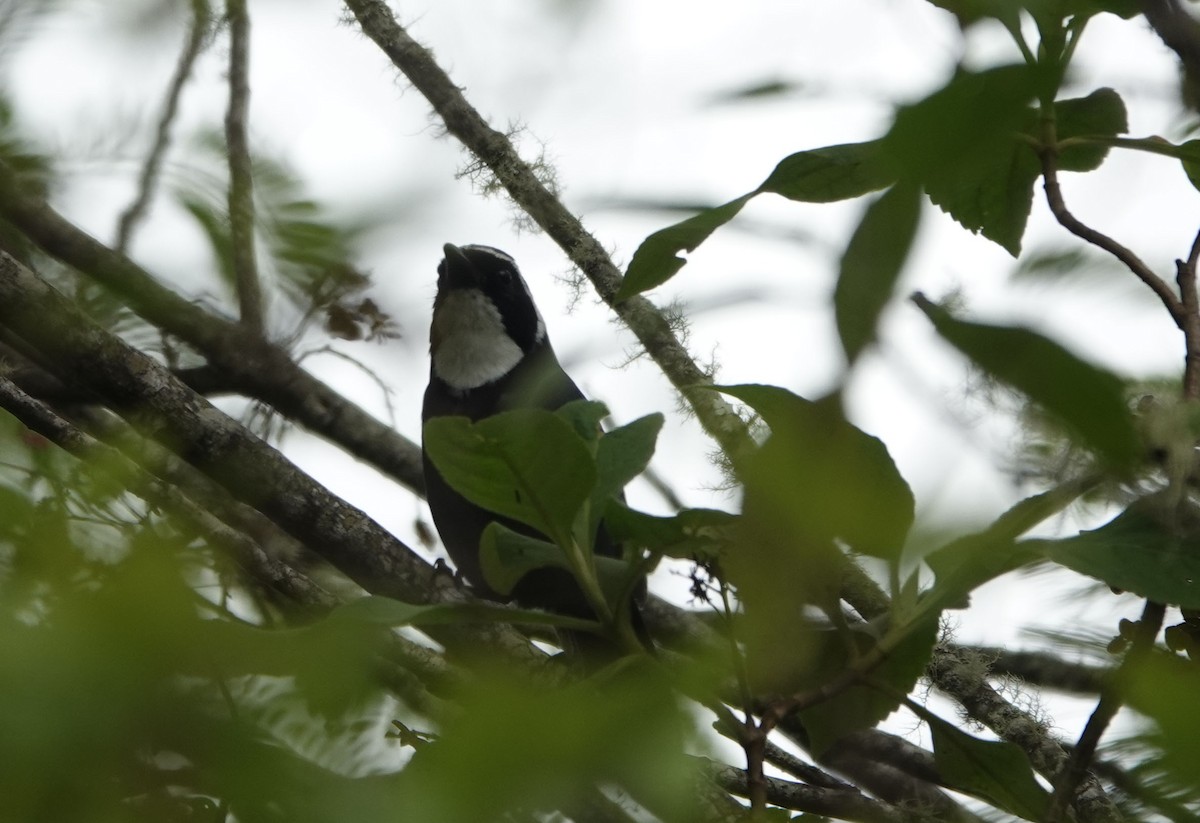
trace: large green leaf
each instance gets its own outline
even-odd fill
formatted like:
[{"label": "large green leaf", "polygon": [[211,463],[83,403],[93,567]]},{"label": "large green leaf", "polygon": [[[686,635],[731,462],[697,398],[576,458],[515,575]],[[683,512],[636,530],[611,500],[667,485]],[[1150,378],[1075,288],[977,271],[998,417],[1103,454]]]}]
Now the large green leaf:
[{"label": "large green leaf", "polygon": [[1004,811],[1028,820],[1038,821],[1042,819],[1050,798],[1049,793],[1037,782],[1026,754],[1016,745],[1003,741],[987,741],[969,735],[930,712],[922,712],[921,716],[930,726],[937,768],[947,787],[982,799]]},{"label": "large green leaf", "polygon": [[[1158,602],[1196,609],[1200,607],[1200,535],[1173,526],[1160,496],[1137,501],[1104,526],[1065,539],[1030,541],[1029,546],[1051,560],[1081,573],[1101,580],[1113,587],[1131,592]],[[1186,519],[1196,517],[1191,512]]]},{"label": "large green leaf", "polygon": [[1168,772],[1179,785],[1194,791],[1200,771],[1200,713],[1196,709],[1197,696],[1200,692],[1200,669],[1194,661],[1165,654],[1151,654],[1124,682],[1129,705],[1153,720],[1157,727],[1148,738],[1162,753],[1155,759],[1156,765]]},{"label": "large green leaf", "polygon": [[1090,447],[1106,458],[1115,468],[1126,469],[1133,464],[1138,454],[1137,438],[1120,379],[1113,374],[1083,360],[1047,338],[1028,329],[973,323],[957,319],[919,294],[916,302],[932,321],[939,334],[991,376],[1023,393],[1056,417]]},{"label": "large green leaf", "polygon": [[835,317],[840,338],[849,362],[853,363],[864,348],[874,337],[879,316],[890,299],[916,233],[922,202],[920,188],[903,183],[894,186],[869,206],[853,235],[842,258],[834,299]]},{"label": "large green leaf", "polygon": [[588,447],[569,422],[551,412],[538,409],[522,409],[493,416],[473,424],[463,416],[430,419],[424,426],[424,448],[450,486],[471,501],[488,510],[531,526],[562,545],[568,542],[576,516],[591,493],[596,477],[595,465]]},{"label": "large green leaf", "polygon": [[981,233],[1017,256],[1032,202],[1032,187],[1040,169],[1034,152],[1014,137],[1026,123],[1028,104],[1036,94],[1037,73],[1023,65],[999,67],[978,73],[960,72],[944,87],[923,100],[900,109],[883,144],[885,155],[900,176],[923,186],[931,200],[969,230]]},{"label": "large green leaf", "polygon": [[910,488],[898,471],[883,442],[850,424],[832,403],[813,403],[780,387],[761,385],[716,386],[715,389],[749,404],[771,428],[771,436],[743,467],[747,504],[760,500],[798,538],[805,536],[818,541],[843,540],[859,552],[890,559],[897,558],[913,519],[914,499]]},{"label": "large green leaf", "polygon": [[[872,728],[894,711],[913,688],[926,669],[938,634],[939,614],[933,613],[878,642],[887,643],[887,650],[880,663],[862,674],[869,682],[853,684],[835,692],[831,697],[799,712],[813,753],[818,755],[839,739],[853,732]],[[840,668],[827,672],[826,677],[837,675],[843,667],[857,665],[859,660],[842,657]],[[859,656],[869,653],[872,643],[860,644]],[[837,647],[844,655],[845,643],[838,639]],[[866,640],[864,633],[856,633],[856,639]]]}]

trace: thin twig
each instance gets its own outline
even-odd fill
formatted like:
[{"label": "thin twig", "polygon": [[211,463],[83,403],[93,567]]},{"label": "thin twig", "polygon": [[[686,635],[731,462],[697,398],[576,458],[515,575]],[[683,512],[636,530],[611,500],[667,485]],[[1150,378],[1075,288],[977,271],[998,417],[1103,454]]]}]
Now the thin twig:
[{"label": "thin twig", "polygon": [[206,0],[193,0],[193,15],[183,50],[180,55],[163,103],[152,146],[145,159],[139,176],[135,198],[121,214],[116,232],[115,249],[122,253],[127,252],[134,231],[145,215],[153,196],[165,154],[170,143],[172,127],[177,113],[182,91],[204,46],[210,25],[210,13]]},{"label": "thin twig", "polygon": [[1147,600],[1137,625],[1132,643],[1120,667],[1104,690],[1077,743],[1055,782],[1055,788],[1050,807],[1045,817],[1046,823],[1055,823],[1062,818],[1068,804],[1073,801],[1077,791],[1086,774],[1101,738],[1124,701],[1123,689],[1127,675],[1142,662],[1153,647],[1163,622],[1165,611],[1163,604]]},{"label": "thin twig", "polygon": [[1113,255],[1135,275],[1155,292],[1178,327],[1183,330],[1186,322],[1184,307],[1181,300],[1172,290],[1168,283],[1156,274],[1134,252],[1111,237],[1085,224],[1073,215],[1065,204],[1057,175],[1057,155],[1053,148],[1044,148],[1040,153],[1046,198],[1051,211],[1060,225],[1085,241]]},{"label": "thin twig", "polygon": [[1184,313],[1184,322],[1182,328],[1185,340],[1185,364],[1183,384],[1184,399],[1193,400],[1200,398],[1200,298],[1197,291],[1197,263],[1200,258],[1200,231],[1194,240],[1186,260],[1176,260],[1177,269],[1176,278],[1180,291]]},{"label": "thin twig", "polygon": [[261,286],[255,258],[255,210],[253,198],[252,165],[247,136],[248,105],[250,93],[248,81],[250,22],[245,0],[227,0],[226,7],[230,33],[229,98],[225,127],[230,176],[228,197],[231,249],[231,262],[235,277],[242,323],[261,334],[264,324]]}]

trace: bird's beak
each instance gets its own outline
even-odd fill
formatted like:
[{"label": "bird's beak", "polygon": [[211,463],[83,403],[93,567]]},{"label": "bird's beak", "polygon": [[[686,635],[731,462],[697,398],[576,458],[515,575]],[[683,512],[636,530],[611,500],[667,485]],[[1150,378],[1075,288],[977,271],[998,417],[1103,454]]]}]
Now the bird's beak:
[{"label": "bird's beak", "polygon": [[480,274],[460,248],[447,242],[443,247],[446,278],[447,285],[451,288],[479,288],[481,284]]}]

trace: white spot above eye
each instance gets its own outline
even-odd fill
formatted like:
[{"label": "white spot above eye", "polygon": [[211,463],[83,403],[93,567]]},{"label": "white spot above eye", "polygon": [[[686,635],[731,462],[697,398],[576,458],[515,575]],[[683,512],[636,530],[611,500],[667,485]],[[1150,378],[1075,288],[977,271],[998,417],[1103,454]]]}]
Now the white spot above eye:
[{"label": "white spot above eye", "polygon": [[433,367],[436,375],[454,389],[469,390],[497,380],[514,368],[524,356],[523,351],[507,334],[499,311],[490,299],[479,289],[455,289],[447,294],[435,310],[431,334]]}]

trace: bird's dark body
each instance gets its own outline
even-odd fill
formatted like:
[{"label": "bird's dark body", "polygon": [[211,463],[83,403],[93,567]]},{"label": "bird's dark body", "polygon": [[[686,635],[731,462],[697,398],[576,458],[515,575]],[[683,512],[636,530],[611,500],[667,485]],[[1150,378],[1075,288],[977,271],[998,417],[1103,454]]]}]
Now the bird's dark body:
[{"label": "bird's dark body", "polygon": [[[538,408],[552,410],[585,397],[562,368],[545,335],[524,283],[521,294],[495,296],[508,326],[511,313],[519,314],[527,300],[530,311],[520,318],[523,325],[536,324],[537,334],[525,334],[525,328],[507,332],[520,346],[520,358],[506,373],[481,385],[466,388],[453,386],[439,374],[436,355],[423,401],[423,421],[442,416],[464,416],[474,421],[517,408]],[[455,567],[477,592],[492,599],[501,599],[484,581],[479,558],[480,535],[489,523],[498,522],[518,532],[545,539],[532,528],[478,507],[451,489],[425,453],[424,464],[428,503],[438,532]],[[595,617],[574,577],[564,569],[546,568],[533,571],[520,580],[511,598],[522,605],[585,618]],[[493,262],[473,250],[484,249],[488,254],[496,250],[468,246],[461,250],[447,245],[447,259],[439,270],[439,296],[435,303],[434,346],[439,345],[436,313],[450,285],[446,271],[451,262],[463,265],[453,252],[472,254],[478,266],[485,267]],[[601,524],[594,543],[597,554],[616,557],[621,551]],[[517,312],[503,312],[510,296],[521,306]],[[485,294],[489,284],[483,281]]]}]

